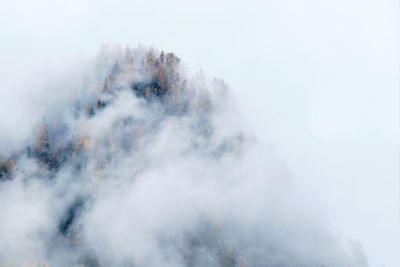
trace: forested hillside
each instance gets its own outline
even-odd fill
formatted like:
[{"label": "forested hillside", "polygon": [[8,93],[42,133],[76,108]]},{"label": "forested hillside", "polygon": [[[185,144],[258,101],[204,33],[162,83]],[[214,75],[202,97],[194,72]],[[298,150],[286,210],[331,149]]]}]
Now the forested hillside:
[{"label": "forested hillside", "polygon": [[3,221],[0,233],[0,263],[17,266],[33,262],[53,266],[309,266],[366,266],[366,260],[357,246],[350,252],[334,240],[322,227],[299,208],[286,184],[281,171],[265,171],[264,166],[274,164],[253,152],[258,146],[241,121],[229,88],[222,79],[209,79],[201,72],[191,75],[177,55],[142,47],[128,48],[103,48],[78,82],[54,90],[73,90],[72,97],[55,101],[48,106],[32,132],[31,142],[0,158],[0,187]]}]

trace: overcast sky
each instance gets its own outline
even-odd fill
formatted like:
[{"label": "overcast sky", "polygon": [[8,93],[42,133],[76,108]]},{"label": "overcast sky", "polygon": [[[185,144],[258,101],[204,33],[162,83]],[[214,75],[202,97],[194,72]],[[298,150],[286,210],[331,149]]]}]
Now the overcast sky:
[{"label": "overcast sky", "polygon": [[82,57],[89,58],[97,53],[102,43],[108,43],[135,46],[139,44],[150,45],[162,50],[175,51],[193,71],[201,69],[209,76],[222,77],[233,89],[244,116],[260,142],[285,161],[294,182],[311,206],[319,202],[314,211],[323,213],[333,233],[343,240],[359,240],[369,258],[370,266],[399,266],[400,236],[399,175],[399,4],[397,0],[277,1],[224,1],[218,0],[188,1],[163,1],[157,0],[137,1],[61,1],[57,0],[15,1],[0,0],[0,71],[1,75],[0,98],[0,136],[3,140],[25,126],[19,124],[25,117],[27,103],[20,96],[76,65]]}]

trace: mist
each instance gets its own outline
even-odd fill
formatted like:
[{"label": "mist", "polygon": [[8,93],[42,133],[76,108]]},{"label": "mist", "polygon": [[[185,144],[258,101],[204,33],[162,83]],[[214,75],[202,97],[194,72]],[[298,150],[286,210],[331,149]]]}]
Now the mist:
[{"label": "mist", "polygon": [[138,266],[154,265],[187,266],[304,266],[328,264],[334,266],[367,266],[367,259],[358,245],[344,246],[334,239],[316,217],[303,210],[284,168],[271,159],[270,164],[266,159],[268,154],[257,148],[257,142],[241,123],[241,117],[229,88],[222,79],[209,79],[201,72],[190,74],[175,54],[139,47],[134,49],[104,46],[94,60],[86,63],[86,70],[80,80],[76,74],[48,85],[40,94],[41,111],[33,112],[29,118],[33,126],[26,138],[28,144],[13,147],[13,153],[1,155],[6,159],[2,164],[2,214],[7,218],[17,218],[1,225],[2,246],[0,250],[1,259],[19,265],[29,261],[59,266],[87,265]]},{"label": "mist", "polygon": [[[141,43],[174,52],[187,63],[185,76],[190,77],[202,68],[206,77],[222,77],[230,85],[227,103],[222,104],[214,94],[214,105],[226,110],[210,118],[217,130],[209,148],[190,154],[186,153],[193,144],[191,129],[192,125],[168,118],[152,136],[156,145],[147,147],[140,163],[117,150],[118,164],[107,170],[107,176],[113,176],[112,169],[121,166],[121,181],[130,181],[133,172],[144,176],[137,183],[100,185],[99,192],[105,199],[90,204],[90,211],[81,217],[79,225],[93,225],[92,231],[82,229],[82,248],[92,249],[81,254],[60,245],[51,257],[48,253],[48,246],[65,242],[53,240],[61,219],[72,202],[91,191],[90,185],[70,181],[72,174],[65,170],[57,175],[57,182],[45,182],[36,178],[49,175],[41,172],[35,160],[21,157],[11,182],[2,187],[1,210],[7,217],[22,218],[19,223],[8,221],[2,226],[2,262],[9,260],[55,261],[57,253],[74,255],[74,262],[81,261],[80,255],[101,254],[124,246],[120,255],[104,257],[109,262],[120,264],[144,257],[152,249],[160,249],[151,233],[174,232],[177,244],[171,250],[184,245],[187,240],[179,235],[205,226],[209,217],[224,221],[224,229],[245,228],[228,244],[247,243],[263,248],[274,233],[279,233],[282,243],[276,247],[291,249],[288,253],[303,264],[326,261],[323,250],[352,262],[355,251],[364,251],[370,266],[397,266],[399,261],[399,226],[398,61],[398,4],[394,1],[361,3],[357,1],[326,4],[309,1],[301,5],[292,1],[281,3],[252,1],[248,3],[218,1],[214,3],[152,2],[81,2],[43,1],[33,4],[22,1],[1,2],[2,64],[0,149],[2,162],[23,148],[34,144],[41,124],[53,125],[56,130],[60,121],[72,128],[60,140],[74,140],[78,127],[87,136],[94,134],[99,141],[117,117],[133,113],[138,119],[148,120],[139,100],[126,93],[99,116],[81,124],[74,119],[75,99],[91,104],[98,88],[102,88],[105,77],[92,77],[84,82],[82,76],[89,77],[95,69],[90,61],[95,58],[102,43],[117,43],[122,45],[122,55],[127,44],[134,46]],[[125,236],[120,233],[114,241],[104,230],[108,227],[94,223],[96,216],[118,218],[126,224],[118,226],[124,234],[130,226],[145,234],[136,239],[126,237],[132,244],[144,239],[149,247],[141,249],[121,245]],[[290,229],[297,233],[320,233],[323,237],[317,259],[310,259],[311,252],[303,253],[294,245],[300,238],[288,233]],[[175,213],[181,225],[177,226],[151,224],[145,218],[156,218],[176,199],[195,202],[196,208],[189,206],[176,207]],[[138,213],[141,209],[133,205],[139,198],[149,203],[149,214],[141,214],[145,223],[134,222],[119,209],[104,215],[99,207],[122,201],[124,208]],[[154,192],[153,184],[162,184],[156,177],[191,177],[190,181],[169,178],[164,185],[169,193],[156,193],[166,202],[165,206],[140,192]],[[230,155],[216,163],[208,158],[226,138],[234,144]],[[179,252],[169,250],[172,264],[179,263]],[[165,264],[165,251],[153,253]],[[264,240],[249,242],[256,231]],[[86,176],[91,176],[97,167],[89,164]],[[192,186],[197,177],[204,177],[204,184]],[[271,224],[280,225],[280,230],[268,232]],[[178,164],[183,150],[186,167]],[[151,114],[164,114],[155,106]],[[164,152],[173,155],[167,159],[161,157]],[[140,172],[147,168],[154,169],[152,173]],[[295,222],[299,218],[307,218],[308,222]],[[6,209],[13,198],[14,208]],[[248,232],[254,225],[263,228]],[[178,137],[173,134],[178,130],[184,132]],[[181,191],[187,191],[190,196],[181,196]],[[208,85],[208,91],[213,92],[214,85]],[[182,190],[174,189],[176,184],[182,185]],[[276,208],[265,202],[278,203]],[[114,229],[116,218],[108,229]],[[308,244],[317,242],[308,237]],[[193,214],[181,215],[193,209]],[[250,202],[244,206],[243,199]],[[202,219],[193,219],[200,214]]]}]

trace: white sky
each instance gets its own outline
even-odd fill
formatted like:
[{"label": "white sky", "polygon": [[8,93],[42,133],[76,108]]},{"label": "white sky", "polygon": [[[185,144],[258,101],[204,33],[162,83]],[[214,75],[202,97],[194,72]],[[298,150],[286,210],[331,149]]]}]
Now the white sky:
[{"label": "white sky", "polygon": [[24,104],[19,96],[44,80],[43,72],[59,73],[83,56],[90,57],[96,53],[103,42],[134,46],[142,44],[177,53],[193,71],[201,69],[209,76],[219,76],[232,86],[245,117],[261,142],[286,161],[295,182],[309,203],[321,202],[333,232],[343,239],[360,240],[372,266],[400,267],[399,146],[399,3],[395,0],[355,0],[319,1],[315,0],[233,1],[210,0],[196,1],[164,1],[158,0],[136,1],[62,1],[58,0],[10,1],[0,0],[0,104],[1,138],[14,133],[10,129],[17,127],[23,128]]}]

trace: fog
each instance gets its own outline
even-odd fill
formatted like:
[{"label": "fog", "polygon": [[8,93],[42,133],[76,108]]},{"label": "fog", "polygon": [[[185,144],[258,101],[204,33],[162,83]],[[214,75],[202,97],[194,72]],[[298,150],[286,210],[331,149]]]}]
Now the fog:
[{"label": "fog", "polygon": [[[182,1],[163,2],[85,1],[39,1],[35,3],[20,1],[6,2],[0,3],[1,63],[1,148],[5,156],[20,146],[33,143],[37,132],[32,130],[43,120],[42,114],[69,104],[60,100],[74,98],[78,79],[86,70],[81,63],[94,58],[104,43],[136,46],[142,44],[173,52],[182,58],[192,73],[202,69],[208,77],[221,77],[229,84],[233,97],[231,110],[240,110],[230,129],[246,131],[251,147],[240,164],[227,161],[217,168],[211,168],[201,177],[217,177],[218,168],[227,172],[226,177],[255,177],[238,192],[234,189],[218,192],[219,185],[211,178],[194,190],[187,189],[189,196],[171,189],[191,185],[190,181],[171,179],[163,184],[171,194],[161,195],[162,203],[148,206],[149,214],[141,216],[145,220],[171,206],[170,201],[183,202],[201,200],[196,210],[207,210],[212,218],[222,211],[237,211],[239,225],[268,225],[276,216],[268,205],[257,204],[251,210],[235,202],[248,192],[262,191],[252,195],[251,203],[265,203],[264,195],[275,200],[288,197],[287,207],[280,201],[278,207],[285,216],[277,221],[281,224],[299,212],[308,215],[310,222],[288,223],[279,233],[287,233],[287,228],[309,233],[304,227],[328,232],[322,242],[329,252],[346,248],[348,240],[359,242],[371,266],[399,266],[399,102],[398,3],[394,1],[341,1],[333,3],[321,3],[317,1],[243,2],[206,1],[193,3]],[[55,185],[38,196],[35,192],[46,185],[33,181],[25,185],[22,174],[2,193],[2,211],[6,218],[31,218],[28,220],[8,221],[2,226],[3,254],[12,259],[18,258],[16,248],[21,247],[27,259],[47,259],[41,253],[46,249],[32,237],[40,227],[48,231],[57,227],[52,221],[64,207],[55,207],[49,202],[57,188],[69,179],[67,174]],[[191,169],[193,180],[197,169],[211,164],[193,156],[185,159],[185,166],[154,169],[137,188],[125,188],[126,192],[136,191],[133,197],[119,192],[118,185],[107,185],[109,192],[102,192],[106,197],[92,207],[92,215],[85,218],[95,231],[105,231],[97,237],[107,241],[108,248],[94,247],[98,251],[116,249],[127,228],[132,227],[144,235],[128,241],[134,245],[142,239],[149,247],[126,247],[126,256],[133,250],[137,259],[143,259],[154,247],[152,237],[146,234],[161,226],[146,222],[134,222],[116,210],[103,215],[99,208],[120,201],[123,207],[136,212],[144,211],[133,204],[141,201],[153,203],[143,192],[154,190],[155,177],[181,177],[180,172]],[[105,226],[92,221],[96,218],[109,218],[121,224],[115,240],[109,236]],[[172,211],[183,225],[171,227],[167,218],[164,229],[184,229],[195,216],[182,215],[182,206]],[[272,172],[266,177],[279,177],[275,190],[263,191],[259,178],[263,172]],[[156,146],[171,151],[163,137],[169,139],[175,123],[165,127]],[[25,172],[36,172],[36,163],[26,159]],[[185,138],[180,135],[177,150],[174,155],[179,155],[185,147]],[[159,162],[162,152],[149,149],[149,156]],[[98,245],[91,232],[87,230],[87,241]],[[5,209],[6,199],[15,204],[15,209]],[[289,240],[281,246],[297,251]],[[207,203],[221,202],[213,211]],[[272,214],[260,217],[261,211],[266,210]],[[106,118],[113,119],[112,109]],[[291,207],[298,202],[300,207]],[[228,168],[233,165],[239,169]]]}]

